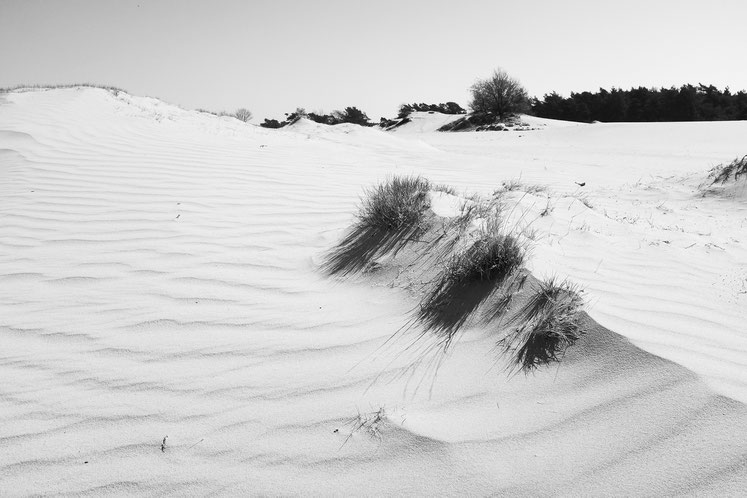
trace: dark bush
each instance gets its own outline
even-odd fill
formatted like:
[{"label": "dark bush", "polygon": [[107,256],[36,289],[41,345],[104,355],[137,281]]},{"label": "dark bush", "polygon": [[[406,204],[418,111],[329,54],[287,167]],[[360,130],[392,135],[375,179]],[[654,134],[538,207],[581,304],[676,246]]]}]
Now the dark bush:
[{"label": "dark bush", "polygon": [[710,120],[747,120],[747,93],[743,91],[733,93],[727,88],[722,91],[712,85],[702,85],[695,86],[687,84],[678,88],[674,87],[661,89],[640,87],[627,90],[613,88],[609,91],[602,88],[593,93],[587,91],[579,93],[572,92],[567,99],[554,92],[544,95],[542,99],[535,98],[532,102],[532,111],[536,116],[555,119],[584,122],[600,121],[605,122],[697,121]]},{"label": "dark bush", "polygon": [[274,119],[269,119],[265,118],[263,123],[260,124],[261,127],[275,129],[284,127],[284,126],[289,123],[285,122],[282,122],[282,123]]},{"label": "dark bush", "polygon": [[356,107],[347,107],[342,111],[334,111],[332,115],[333,115],[337,123],[350,123],[362,126],[373,126],[368,117],[365,113]]},{"label": "dark bush", "polygon": [[401,105],[398,112],[398,118],[404,118],[408,116],[413,112],[437,112],[445,114],[465,114],[466,112],[459,104],[449,101],[451,102],[436,104],[429,104],[421,103],[405,104]]}]

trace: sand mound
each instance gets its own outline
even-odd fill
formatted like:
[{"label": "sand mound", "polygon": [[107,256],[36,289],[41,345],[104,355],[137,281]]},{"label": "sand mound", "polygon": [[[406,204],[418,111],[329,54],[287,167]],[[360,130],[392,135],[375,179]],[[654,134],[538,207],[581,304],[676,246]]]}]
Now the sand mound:
[{"label": "sand mound", "polygon": [[[494,310],[502,295],[492,283],[482,290],[480,281],[460,289],[443,304],[444,321],[435,326],[428,320],[418,320],[424,304],[415,305],[407,326],[399,331],[387,349],[396,354],[394,377],[408,376],[411,390],[433,388],[434,383],[457,394],[462,383],[481,382],[474,366],[475,358],[492,357],[499,375],[490,378],[499,396],[495,407],[487,405],[483,397],[459,397],[434,413],[407,413],[406,427],[427,439],[422,446],[433,446],[437,440],[451,442],[451,454],[484,456],[477,479],[468,479],[473,493],[486,493],[497,488],[509,493],[588,495],[618,493],[623,495],[734,492],[747,482],[747,468],[740,462],[747,452],[747,434],[735,437],[733,426],[747,420],[747,406],[714,394],[691,371],[638,349],[626,339],[600,326],[585,314],[580,320],[581,337],[561,353],[562,361],[555,366],[543,364],[531,375],[516,375],[512,359],[495,348],[511,327],[537,285],[536,279],[527,275],[500,316]],[[473,239],[471,228],[480,224],[480,219],[460,220],[468,200],[456,201],[457,195],[432,191],[419,224],[391,230],[386,237],[360,232],[360,225],[354,227],[328,255],[326,270],[335,275],[358,274],[357,281],[405,289],[414,303],[430,290],[453,253]],[[392,447],[396,431],[382,428],[376,437],[383,447]],[[368,242],[367,250],[349,252],[352,233]],[[444,468],[417,471],[440,483]],[[668,463],[643,471],[639,464],[665,457]],[[703,455],[694,441],[720,441]],[[343,268],[335,265],[343,252],[349,264]],[[621,474],[638,474],[638,479],[620,481]],[[468,469],[452,468],[449,473],[459,475]],[[451,332],[456,337],[443,340]]]}]

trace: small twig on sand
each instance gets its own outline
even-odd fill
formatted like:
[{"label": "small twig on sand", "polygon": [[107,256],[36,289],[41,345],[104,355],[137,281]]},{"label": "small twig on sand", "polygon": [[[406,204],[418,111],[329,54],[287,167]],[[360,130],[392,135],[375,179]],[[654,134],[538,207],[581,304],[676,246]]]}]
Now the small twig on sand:
[{"label": "small twig on sand", "polygon": [[188,449],[190,449],[194,447],[198,444],[202,442],[203,440],[204,442],[204,438],[200,440],[189,447]]},{"label": "small twig on sand", "polygon": [[169,436],[165,436],[162,441],[161,446],[161,451],[164,452],[165,452],[166,445],[166,441],[168,437]]}]

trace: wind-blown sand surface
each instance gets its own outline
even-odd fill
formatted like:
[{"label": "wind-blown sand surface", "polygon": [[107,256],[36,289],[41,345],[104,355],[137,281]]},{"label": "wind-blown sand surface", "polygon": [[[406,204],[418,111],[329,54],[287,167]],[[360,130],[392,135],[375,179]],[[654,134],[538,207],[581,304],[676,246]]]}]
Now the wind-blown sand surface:
[{"label": "wind-blown sand surface", "polygon": [[[89,88],[0,94],[0,490],[3,495],[51,494],[464,495],[659,495],[664,494],[741,495],[747,485],[747,194],[737,189],[730,196],[702,195],[698,189],[711,167],[745,153],[746,122],[575,125],[527,118],[538,131],[436,134],[426,113],[392,133],[346,125],[327,127],[303,121],[285,130],[266,130],[231,119],[182,110],[159,101]],[[589,333],[556,366],[508,378],[496,360],[494,331],[471,327],[444,361],[438,374],[400,375],[411,358],[400,356],[408,337],[381,346],[406,323],[416,302],[407,290],[358,279],[331,279],[318,269],[324,255],[351,223],[362,189],[393,173],[427,175],[432,181],[488,196],[507,179],[548,186],[548,193],[510,192],[512,224],[537,231],[529,265],[537,276],[565,276],[585,287]],[[368,424],[351,435],[357,421]]]}]

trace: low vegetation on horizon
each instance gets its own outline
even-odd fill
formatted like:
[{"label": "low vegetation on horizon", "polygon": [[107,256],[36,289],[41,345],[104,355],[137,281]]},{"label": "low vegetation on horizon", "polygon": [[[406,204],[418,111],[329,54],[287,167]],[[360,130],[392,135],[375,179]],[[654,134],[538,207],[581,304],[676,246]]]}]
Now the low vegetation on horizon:
[{"label": "low vegetation on horizon", "polygon": [[419,338],[430,338],[435,341],[428,350],[446,351],[466,324],[475,321],[498,328],[497,348],[509,357],[509,366],[527,372],[557,360],[581,335],[581,314],[582,301],[576,288],[553,279],[538,283],[524,267],[527,251],[518,234],[511,233],[504,225],[504,208],[499,200],[484,202],[476,198],[464,199],[460,214],[449,218],[438,217],[431,209],[431,195],[454,195],[453,190],[441,186],[435,187],[425,178],[395,176],[366,191],[355,222],[344,237],[327,255],[321,268],[330,275],[347,276],[352,274],[393,275],[396,282],[405,281],[421,298],[406,329],[418,325],[421,330]]},{"label": "low vegetation on horizon", "polygon": [[[395,119],[382,117],[377,125],[384,129],[393,129],[410,121],[412,112],[429,112],[464,116],[442,127],[439,131],[504,131],[518,124],[521,129],[526,129],[517,117],[523,113],[543,118],[582,122],[657,122],[747,120],[747,91],[732,92],[728,87],[722,90],[713,85],[691,84],[668,88],[640,87],[625,90],[613,87],[610,91],[602,88],[595,92],[572,92],[568,98],[554,92],[546,94],[541,98],[530,98],[523,85],[501,68],[497,68],[490,77],[476,80],[470,87],[469,112],[453,101],[438,104],[410,103],[400,105]],[[303,107],[286,114],[283,120],[265,118],[260,126],[268,128],[281,128],[302,118],[326,125],[349,123],[364,126],[375,126],[366,113],[354,105],[331,113],[307,112]],[[19,85],[0,89],[0,93],[30,89],[49,89],[83,87],[100,88],[117,95],[125,90],[114,86],[85,83],[46,85]],[[202,109],[197,111],[220,116],[230,116],[247,123],[252,117],[252,112],[246,108],[240,108],[233,112],[215,112]]]},{"label": "low vegetation on horizon", "polygon": [[303,108],[297,108],[293,113],[286,113],[286,117],[283,122],[275,119],[269,119],[265,118],[263,123],[259,125],[263,127],[277,129],[296,122],[301,118],[305,118],[317,123],[328,125],[335,125],[345,123],[356,124],[362,126],[374,126],[367,114],[356,107],[347,107],[341,111],[334,111],[330,114],[308,112]]},{"label": "low vegetation on horizon", "polygon": [[116,96],[121,92],[128,93],[126,90],[115,86],[87,83],[75,83],[73,84],[59,84],[47,85],[37,84],[27,85],[21,84],[10,87],[0,88],[0,93],[7,93],[15,91],[26,90],[64,89],[81,87],[88,88],[97,88],[105,90]]}]

